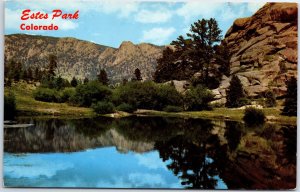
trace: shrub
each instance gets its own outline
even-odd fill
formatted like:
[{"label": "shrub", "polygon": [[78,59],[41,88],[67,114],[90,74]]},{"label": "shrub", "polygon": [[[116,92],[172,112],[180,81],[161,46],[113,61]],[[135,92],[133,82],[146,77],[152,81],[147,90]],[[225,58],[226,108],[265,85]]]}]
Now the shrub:
[{"label": "shrub", "polygon": [[188,110],[194,111],[197,110],[211,110],[211,107],[209,106],[209,102],[212,101],[214,96],[212,94],[208,89],[200,85],[194,88],[194,87],[187,91],[184,97],[184,101],[185,109]]},{"label": "shrub", "polygon": [[66,88],[60,92],[60,102],[66,102],[70,100],[70,98],[74,96],[76,92],[75,89],[76,88]]},{"label": "shrub", "polygon": [[252,104],[250,103],[252,102],[248,99],[244,97],[242,98],[241,98],[236,102],[238,102],[238,106],[243,106]]},{"label": "shrub", "polygon": [[117,110],[126,112],[131,113],[135,111],[137,109],[131,105],[126,103],[123,103],[117,107]]},{"label": "shrub", "polygon": [[124,103],[130,104],[132,106],[136,108],[149,109],[162,110],[165,106],[170,105],[182,105],[182,97],[180,93],[178,93],[174,87],[169,85],[156,84],[152,82],[140,82],[136,81],[134,82],[130,82],[122,86],[119,86],[114,92],[112,97],[112,101],[117,105]]},{"label": "shrub", "polygon": [[34,99],[39,101],[50,102],[58,102],[58,100],[60,100],[58,91],[57,91],[53,89],[39,87],[39,89],[38,87],[34,93]]},{"label": "shrub", "polygon": [[276,99],[275,94],[271,91],[267,91],[265,94],[266,99],[265,102],[265,106],[268,107],[275,107],[276,105]]},{"label": "shrub", "polygon": [[246,107],[244,114],[243,120],[244,120],[246,124],[251,125],[256,125],[263,124],[265,121],[265,115],[263,111],[262,110],[251,107],[247,108]]},{"label": "shrub", "polygon": [[104,114],[113,113],[114,111],[114,105],[110,102],[96,102],[98,103],[93,103],[91,106],[94,111],[99,114]]},{"label": "shrub", "polygon": [[183,111],[182,107],[177,106],[173,106],[170,105],[166,106],[163,110],[163,111],[170,112],[179,112]]},{"label": "shrub", "polygon": [[227,102],[226,103],[226,107],[238,107],[242,106],[240,102],[240,99],[245,97],[245,96],[241,81],[240,80],[237,76],[234,75],[231,80],[230,83],[230,85],[227,92],[226,93],[226,98]]},{"label": "shrub", "polygon": [[293,77],[286,83],[287,89],[287,93],[285,96],[284,109],[283,107],[282,113],[283,115],[292,116],[297,116],[297,79],[294,77]]},{"label": "shrub", "polygon": [[11,91],[8,95],[4,95],[4,120],[13,119],[14,119],[15,116],[17,111],[16,108],[16,103],[15,96]]},{"label": "shrub", "polygon": [[106,86],[103,85],[97,81],[91,81],[86,84],[77,85],[75,95],[71,96],[70,100],[73,104],[81,106],[87,106],[87,107],[91,106],[92,103],[99,101],[103,101],[108,100],[112,93],[111,89]]}]

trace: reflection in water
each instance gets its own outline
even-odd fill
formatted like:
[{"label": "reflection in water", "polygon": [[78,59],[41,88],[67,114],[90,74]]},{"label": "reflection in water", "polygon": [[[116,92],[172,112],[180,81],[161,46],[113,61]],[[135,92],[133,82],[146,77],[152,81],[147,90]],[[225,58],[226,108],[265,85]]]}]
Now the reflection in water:
[{"label": "reflection in water", "polygon": [[19,123],[31,123],[36,126],[25,128],[4,128],[4,182],[6,186],[49,187],[98,187],[106,188],[110,187],[121,188],[166,188],[227,189],[290,189],[296,186],[296,126],[282,126],[266,124],[262,127],[248,128],[239,122],[209,121],[211,120],[152,117],[128,117],[119,119],[106,118],[70,120],[46,119],[19,119]]}]

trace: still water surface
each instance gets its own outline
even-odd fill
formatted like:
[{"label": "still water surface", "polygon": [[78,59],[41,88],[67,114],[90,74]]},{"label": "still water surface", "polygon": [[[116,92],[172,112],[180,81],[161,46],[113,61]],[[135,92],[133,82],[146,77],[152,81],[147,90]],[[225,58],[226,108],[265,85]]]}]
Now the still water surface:
[{"label": "still water surface", "polygon": [[267,124],[262,126],[248,127],[238,122],[210,121],[212,120],[150,117],[130,117],[119,119],[104,118],[71,120],[20,118],[19,123],[31,123],[35,125],[27,128],[4,128],[4,184],[8,187],[69,187],[92,188],[178,188],[217,189],[290,189],[295,187],[296,181],[296,127]]}]

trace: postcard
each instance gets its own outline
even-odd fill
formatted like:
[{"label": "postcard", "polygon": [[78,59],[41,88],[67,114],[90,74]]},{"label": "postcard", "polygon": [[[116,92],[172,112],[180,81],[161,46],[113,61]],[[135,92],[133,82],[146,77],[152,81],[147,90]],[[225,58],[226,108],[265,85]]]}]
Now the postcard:
[{"label": "postcard", "polygon": [[4,69],[4,122],[3,183],[5,188],[70,188],[133,189],[183,189],[276,190],[296,189],[297,98],[298,28],[298,4],[289,2],[270,2],[183,1],[57,0],[12,0],[5,2]]}]

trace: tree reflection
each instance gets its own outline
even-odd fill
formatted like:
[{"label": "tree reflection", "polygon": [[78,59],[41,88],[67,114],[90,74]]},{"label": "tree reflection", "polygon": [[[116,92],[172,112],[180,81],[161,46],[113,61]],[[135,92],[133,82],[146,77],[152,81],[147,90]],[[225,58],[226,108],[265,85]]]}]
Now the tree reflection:
[{"label": "tree reflection", "polygon": [[240,140],[242,136],[243,125],[240,123],[239,122],[227,121],[226,124],[226,131],[224,135],[227,140],[229,149],[230,151],[234,151],[237,147],[240,142]]},{"label": "tree reflection", "polygon": [[196,145],[194,141],[187,138],[183,136],[177,136],[167,141],[157,142],[155,146],[159,151],[160,157],[164,160],[162,161],[170,162],[167,166],[173,173],[181,179],[181,184],[188,188],[209,189],[213,189],[217,186],[217,181],[216,177],[218,174],[218,170],[216,162],[208,156],[207,145],[206,141],[204,140],[200,143],[198,140],[199,145]]}]

